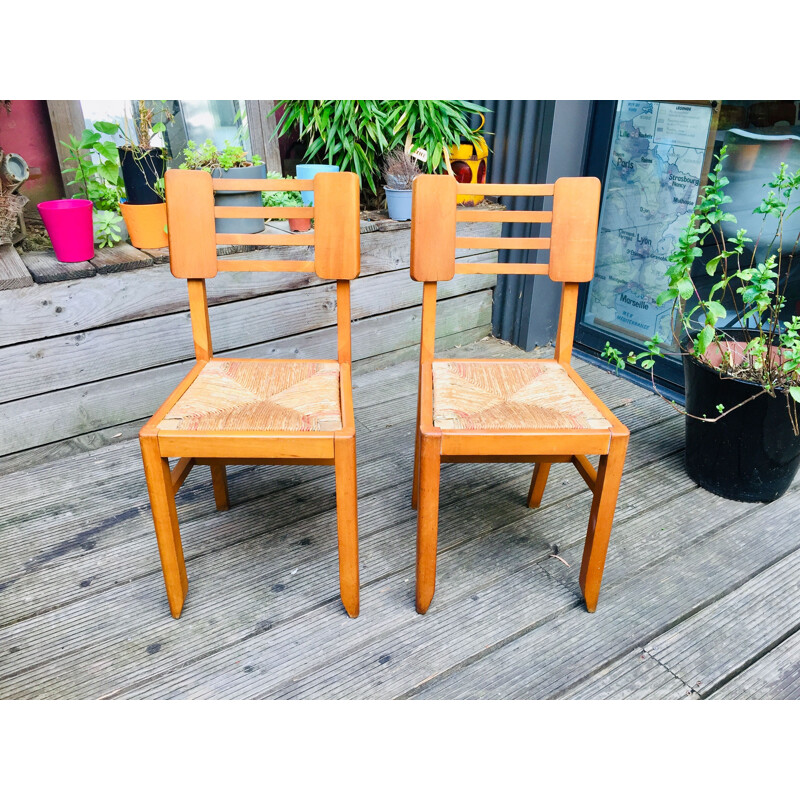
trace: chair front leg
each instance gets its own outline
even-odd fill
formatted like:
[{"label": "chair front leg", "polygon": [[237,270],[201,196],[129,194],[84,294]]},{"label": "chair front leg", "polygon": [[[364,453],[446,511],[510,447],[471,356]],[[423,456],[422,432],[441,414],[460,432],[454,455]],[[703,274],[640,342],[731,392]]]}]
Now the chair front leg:
[{"label": "chair front leg", "polygon": [[600,458],[582,562],[579,582],[589,612],[594,612],[597,605],[612,524],[616,506],[629,436],[626,431],[624,434],[612,434],[609,453]]},{"label": "chair front leg", "polygon": [[418,505],[416,584],[416,610],[421,614],[426,613],[433,598],[435,589],[441,456],[441,435],[418,434],[420,449],[419,458],[420,462]]},{"label": "chair front leg", "polygon": [[342,602],[348,615],[352,618],[359,616],[359,575],[358,550],[356,447],[355,435],[334,437],[334,460],[336,491],[339,559],[340,589]]},{"label": "chair front leg", "polygon": [[172,615],[176,619],[180,617],[188,589],[188,581],[180,536],[174,492],[168,459],[161,457],[156,435],[141,435],[140,440],[145,474],[170,610]]}]

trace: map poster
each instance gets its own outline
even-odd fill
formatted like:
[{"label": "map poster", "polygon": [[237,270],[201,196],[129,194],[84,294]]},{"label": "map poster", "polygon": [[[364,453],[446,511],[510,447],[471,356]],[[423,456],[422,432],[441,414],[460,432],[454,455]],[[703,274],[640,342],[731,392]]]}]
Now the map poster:
[{"label": "map poster", "polygon": [[711,107],[647,101],[620,101],[617,108],[600,222],[595,271],[589,290],[584,322],[640,342],[658,333],[666,343],[672,339],[670,306],[656,307],[655,298],[668,286],[664,274],[668,264],[668,256],[675,246],[696,202],[701,181],[712,114]]}]

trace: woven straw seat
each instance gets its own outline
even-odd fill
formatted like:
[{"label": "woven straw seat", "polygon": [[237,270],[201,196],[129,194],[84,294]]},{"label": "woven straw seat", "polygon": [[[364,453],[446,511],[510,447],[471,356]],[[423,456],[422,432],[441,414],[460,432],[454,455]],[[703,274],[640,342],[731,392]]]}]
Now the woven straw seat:
[{"label": "woven straw seat", "polygon": [[610,424],[573,382],[564,368],[556,362],[536,361],[503,362],[448,361],[433,363],[433,424],[442,429],[482,430],[547,429],[610,429]]},{"label": "woven straw seat", "polygon": [[220,359],[209,361],[189,388],[167,414],[158,427],[163,430],[229,431],[246,430],[279,431],[334,431],[342,428],[339,394],[339,364],[335,362],[307,361],[231,360]]}]

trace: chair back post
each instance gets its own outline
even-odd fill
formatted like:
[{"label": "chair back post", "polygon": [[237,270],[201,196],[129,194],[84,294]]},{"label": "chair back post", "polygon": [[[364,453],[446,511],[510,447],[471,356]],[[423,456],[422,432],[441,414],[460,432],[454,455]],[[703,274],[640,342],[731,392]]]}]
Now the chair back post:
[{"label": "chair back post", "polygon": [[214,200],[211,175],[203,171],[181,170],[169,170],[165,177],[165,187],[167,199],[167,214],[170,257],[170,270],[174,276],[187,279],[190,312],[196,357],[198,361],[208,361],[212,356],[212,350],[205,279],[217,275],[216,237],[214,219]]},{"label": "chair back post", "polygon": [[593,276],[599,216],[601,185],[596,177],[563,177],[555,181],[553,195],[553,218],[551,226],[549,274],[550,280],[563,282],[555,354],[556,361],[569,364],[573,347],[577,310],[579,283],[590,281]]},{"label": "chair back post", "polygon": [[195,351],[197,361],[209,361],[213,355],[205,279],[188,279],[187,283],[189,298],[189,305]]},{"label": "chair back post", "polygon": [[423,293],[420,356],[420,362],[431,362],[434,355],[437,281],[450,281],[455,275],[457,181],[450,175],[420,175],[412,183],[412,215],[410,273],[412,279],[423,283]]},{"label": "chair back post", "polygon": [[352,359],[351,344],[351,302],[350,281],[356,278],[360,271],[360,199],[358,178],[353,172],[319,173],[314,177],[315,232],[315,249],[314,268],[317,275],[324,280],[337,280],[337,356],[340,363],[350,363]]}]

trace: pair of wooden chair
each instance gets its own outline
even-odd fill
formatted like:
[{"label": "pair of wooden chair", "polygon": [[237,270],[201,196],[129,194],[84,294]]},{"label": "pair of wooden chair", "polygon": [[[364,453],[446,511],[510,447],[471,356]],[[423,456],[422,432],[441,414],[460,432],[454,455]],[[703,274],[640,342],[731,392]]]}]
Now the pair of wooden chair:
[{"label": "pair of wooden chair", "polygon": [[[197,363],[140,432],[141,449],[170,610],[177,619],[186,599],[188,584],[174,497],[194,465],[209,465],[217,509],[228,509],[227,464],[327,464],[335,469],[341,601],[351,618],[359,614],[356,459],[351,377],[350,281],[360,273],[359,184],[353,173],[321,173],[308,181],[212,179],[206,172],[170,170],[165,174],[171,272],[186,279]],[[579,283],[592,277],[599,202],[599,183],[593,179],[562,179],[550,186],[487,185],[483,193],[553,195],[552,212],[506,212],[456,209],[457,183],[450,176],[421,176],[414,181],[413,198],[411,277],[424,283],[417,435],[412,503],[418,507],[417,610],[424,614],[434,597],[440,464],[447,461],[519,461],[536,463],[528,503],[532,507],[539,505],[551,462],[572,461],[594,493],[580,581],[589,611],[595,608],[629,433],[569,366]],[[329,361],[217,358],[213,357],[205,280],[227,270],[315,272],[320,279],[337,281],[337,359]],[[545,274],[564,283],[555,359],[547,361],[438,360],[434,358],[436,284],[461,272],[501,272]],[[314,191],[314,208],[238,208],[214,206],[214,190],[263,191]],[[473,239],[456,237],[456,223],[483,220],[550,223],[549,239]],[[315,217],[315,230],[308,234],[216,234],[215,218],[268,218]],[[455,247],[492,249],[500,247],[551,249],[549,265],[455,264]],[[218,259],[218,244],[294,246],[314,245],[314,259],[309,261]],[[597,473],[585,456],[600,454]]]}]

